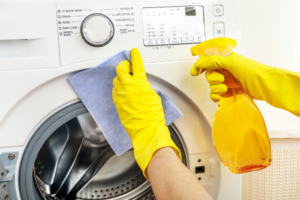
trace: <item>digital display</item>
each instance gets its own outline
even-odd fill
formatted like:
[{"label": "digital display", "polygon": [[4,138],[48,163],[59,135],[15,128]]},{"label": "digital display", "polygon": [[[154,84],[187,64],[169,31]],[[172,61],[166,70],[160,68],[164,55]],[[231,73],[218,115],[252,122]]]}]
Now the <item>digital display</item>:
[{"label": "digital display", "polygon": [[185,15],[188,16],[196,16],[196,9],[193,7],[185,7]]},{"label": "digital display", "polygon": [[142,8],[143,20],[143,25],[144,45],[147,46],[172,45],[191,44],[199,43],[205,41],[205,32],[203,8],[202,6],[188,6],[186,7],[169,7],[147,8]]}]

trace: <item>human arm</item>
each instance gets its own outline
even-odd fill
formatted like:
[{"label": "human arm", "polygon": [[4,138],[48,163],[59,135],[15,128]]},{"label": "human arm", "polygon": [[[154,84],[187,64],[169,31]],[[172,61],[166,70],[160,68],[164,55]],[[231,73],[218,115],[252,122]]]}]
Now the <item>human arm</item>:
[{"label": "human arm", "polygon": [[[131,64],[127,61],[120,62],[116,69],[117,75],[113,82],[114,86],[112,93],[113,99],[121,121],[126,131],[131,138],[136,161],[142,170],[144,175],[150,182],[158,199],[168,200],[172,197],[164,198],[160,187],[166,188],[168,191],[172,191],[180,197],[184,196],[185,192],[177,189],[181,185],[182,188],[188,187],[196,189],[189,195],[196,196],[201,192],[209,196],[205,190],[197,180],[181,162],[181,153],[171,138],[169,130],[165,125],[165,119],[161,99],[152,88],[148,82],[141,57],[137,49],[132,49],[131,54]],[[185,177],[179,177],[178,170],[182,174],[188,175]],[[148,170],[149,163],[155,167],[150,167],[150,173]],[[192,180],[181,181],[184,178],[188,179],[192,178]],[[174,169],[170,170],[171,164],[174,165]],[[171,149],[171,152],[164,149]],[[166,179],[161,179],[162,175]],[[173,181],[173,186],[169,183]],[[200,196],[195,199],[201,199]],[[156,170],[156,166],[159,166]]]},{"label": "human arm", "polygon": [[148,176],[157,200],[169,200],[182,200],[186,199],[191,200],[212,200],[212,199],[200,182],[182,163],[178,158],[176,154],[173,149],[169,147],[165,147],[160,149],[155,152],[148,166],[147,171]]},{"label": "human arm", "polygon": [[229,70],[233,75],[243,86],[252,98],[265,101],[271,105],[288,111],[300,117],[300,73],[293,72],[288,70],[277,68],[262,64],[233,52],[228,56],[221,56],[217,55],[213,56],[205,56],[200,58],[194,65],[191,70],[191,75],[198,76],[200,71],[204,72],[206,69],[206,78],[210,84],[211,92],[210,96],[212,100],[216,102],[220,100],[222,94],[223,94],[227,91],[227,87],[221,83],[225,80],[223,75],[213,70],[221,68]]}]

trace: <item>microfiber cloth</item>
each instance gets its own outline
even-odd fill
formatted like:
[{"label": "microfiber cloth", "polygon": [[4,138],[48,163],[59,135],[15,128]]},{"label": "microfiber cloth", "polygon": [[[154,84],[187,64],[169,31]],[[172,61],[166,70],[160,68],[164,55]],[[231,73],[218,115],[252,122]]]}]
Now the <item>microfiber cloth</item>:
[{"label": "microfiber cloth", "polygon": [[[117,111],[112,98],[113,80],[116,76],[116,67],[120,61],[125,60],[131,62],[130,57],[130,51],[122,51],[108,60],[93,68],[77,72],[68,78],[69,81],[76,92],[102,131],[106,139],[117,156],[121,155],[132,148],[132,142],[120,121]],[[182,116],[182,114],[176,106],[167,95],[158,89],[152,86],[152,87],[161,98],[166,122],[166,126],[170,125],[174,121]]]}]

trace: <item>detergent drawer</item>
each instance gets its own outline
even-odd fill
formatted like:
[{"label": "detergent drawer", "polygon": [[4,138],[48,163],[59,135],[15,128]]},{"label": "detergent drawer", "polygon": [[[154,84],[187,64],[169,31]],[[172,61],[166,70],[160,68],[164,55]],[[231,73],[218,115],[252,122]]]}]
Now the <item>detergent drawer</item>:
[{"label": "detergent drawer", "polygon": [[58,37],[57,36],[55,0],[41,0],[35,1],[19,0],[15,1],[5,0],[0,0],[0,25],[1,29],[0,34],[0,70],[24,69],[41,68],[59,67]]}]

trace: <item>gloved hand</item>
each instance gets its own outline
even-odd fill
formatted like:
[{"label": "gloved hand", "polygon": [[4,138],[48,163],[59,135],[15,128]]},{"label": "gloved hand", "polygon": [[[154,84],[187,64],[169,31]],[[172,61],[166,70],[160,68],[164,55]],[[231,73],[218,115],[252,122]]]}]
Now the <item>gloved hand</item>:
[{"label": "gloved hand", "polygon": [[[181,153],[171,138],[169,130],[165,125],[165,119],[161,100],[159,96],[152,88],[147,80],[143,64],[139,51],[135,47],[131,52],[131,61],[132,65],[126,60],[120,62],[116,69],[117,75],[113,82],[114,87],[112,93],[114,103],[116,106],[121,122],[132,140],[135,158],[143,172],[145,177],[147,178],[146,169],[155,151],[163,147],[173,147],[173,148],[181,160]],[[132,70],[133,75],[129,74]]]},{"label": "gloved hand", "polygon": [[240,55],[236,53],[232,52],[230,56],[221,56],[217,55],[211,56],[204,56],[198,59],[190,71],[191,75],[196,76],[207,70],[206,74],[206,78],[210,84],[211,92],[210,96],[212,100],[216,102],[220,100],[222,94],[224,94],[227,90],[227,86],[221,83],[224,81],[224,75],[214,71],[216,69],[222,68],[230,71],[237,80],[242,84],[244,88],[252,98],[265,101],[271,105],[288,111],[300,117],[300,74],[295,72],[265,65]]}]

